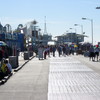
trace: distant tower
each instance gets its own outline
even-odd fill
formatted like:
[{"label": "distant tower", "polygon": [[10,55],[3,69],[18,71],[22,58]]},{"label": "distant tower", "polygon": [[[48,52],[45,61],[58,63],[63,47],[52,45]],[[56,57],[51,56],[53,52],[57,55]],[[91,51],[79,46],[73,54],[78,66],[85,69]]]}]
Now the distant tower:
[{"label": "distant tower", "polygon": [[46,17],[45,15],[44,26],[44,34],[49,34],[47,32],[46,21]]}]

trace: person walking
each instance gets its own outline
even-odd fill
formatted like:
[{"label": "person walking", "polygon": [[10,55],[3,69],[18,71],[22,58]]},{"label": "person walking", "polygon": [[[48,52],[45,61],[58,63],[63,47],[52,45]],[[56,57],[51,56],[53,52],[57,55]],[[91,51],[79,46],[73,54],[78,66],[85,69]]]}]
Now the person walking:
[{"label": "person walking", "polygon": [[44,58],[45,60],[47,56],[48,48],[46,47],[44,47]]},{"label": "person walking", "polygon": [[43,60],[43,52],[44,50],[42,46],[41,45],[38,49],[38,55],[39,61],[42,57]]},{"label": "person walking", "polygon": [[60,46],[58,46],[57,51],[58,49],[59,58],[62,52],[62,47]]},{"label": "person walking", "polygon": [[98,61],[99,53],[99,49],[97,45],[94,51],[95,51],[95,56],[97,61]]},{"label": "person walking", "polygon": [[92,45],[89,50],[89,59],[90,61],[92,57],[92,61],[95,61],[95,57],[94,48]]},{"label": "person walking", "polygon": [[53,57],[55,57],[56,46],[53,46],[52,50],[53,54]]},{"label": "person walking", "polygon": [[48,49],[47,52],[48,57],[50,57],[50,46],[48,46],[47,49]]},{"label": "person walking", "polygon": [[64,44],[62,49],[63,53],[63,56],[66,56],[66,48]]}]

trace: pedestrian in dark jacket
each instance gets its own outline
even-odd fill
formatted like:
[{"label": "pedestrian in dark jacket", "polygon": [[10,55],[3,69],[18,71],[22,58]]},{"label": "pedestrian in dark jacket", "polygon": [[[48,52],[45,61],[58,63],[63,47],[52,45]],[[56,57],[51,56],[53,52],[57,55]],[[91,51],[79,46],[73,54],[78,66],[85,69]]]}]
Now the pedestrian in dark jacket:
[{"label": "pedestrian in dark jacket", "polygon": [[53,55],[54,58],[55,56],[56,47],[54,45],[52,49]]},{"label": "pedestrian in dark jacket", "polygon": [[89,58],[91,61],[91,57],[93,62],[95,59],[95,55],[93,46],[91,46],[89,50]]}]

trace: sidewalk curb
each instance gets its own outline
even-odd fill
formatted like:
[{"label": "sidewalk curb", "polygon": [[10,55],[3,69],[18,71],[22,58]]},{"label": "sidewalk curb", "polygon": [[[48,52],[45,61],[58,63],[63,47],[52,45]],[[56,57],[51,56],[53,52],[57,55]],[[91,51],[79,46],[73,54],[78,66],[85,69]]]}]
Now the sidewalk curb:
[{"label": "sidewalk curb", "polygon": [[[6,76],[1,80],[0,81],[0,85],[2,85],[6,83],[9,78],[13,75],[13,71],[12,73],[7,76]],[[34,55],[33,57],[32,57],[23,64],[17,68],[15,70],[14,68],[14,72],[18,72],[22,67],[35,57]]]},{"label": "sidewalk curb", "polygon": [[9,74],[8,76],[6,76],[1,80],[0,81],[0,85],[2,85],[7,82],[7,80],[14,74],[13,73]]},{"label": "sidewalk curb", "polygon": [[22,65],[15,69],[14,68],[14,72],[15,72],[19,71],[22,67],[35,57],[34,55],[33,57],[32,57],[23,64]]}]

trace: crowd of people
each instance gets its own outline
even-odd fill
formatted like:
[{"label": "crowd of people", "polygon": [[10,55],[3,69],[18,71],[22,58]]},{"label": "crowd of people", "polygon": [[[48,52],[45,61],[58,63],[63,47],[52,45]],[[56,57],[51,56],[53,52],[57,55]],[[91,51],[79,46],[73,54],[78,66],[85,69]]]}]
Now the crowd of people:
[{"label": "crowd of people", "polygon": [[99,54],[100,50],[99,46],[93,46],[91,45],[88,49],[88,50],[82,50],[82,48],[75,47],[71,45],[56,45],[58,46],[54,45],[55,46],[39,46],[37,52],[37,53],[39,60],[42,59],[46,59],[47,55],[48,55],[49,58],[51,53],[51,56],[52,54],[54,58],[55,56],[55,52],[57,51],[60,58],[61,54],[62,56],[66,56],[67,54],[67,56],[72,54],[73,56],[75,52],[77,56],[79,54],[81,53],[77,52],[80,50],[83,52],[82,54],[84,54],[84,52],[87,52],[88,51],[88,56],[90,60],[95,61],[99,61]]},{"label": "crowd of people", "polygon": [[72,54],[73,56],[75,51],[76,53],[77,49],[77,48],[72,47],[74,46],[62,45],[56,45],[58,46],[55,45],[53,46],[39,46],[38,49],[38,53],[37,53],[39,60],[42,59],[46,59],[47,55],[48,55],[49,58],[51,53],[51,56],[52,54],[54,58],[55,56],[55,52],[57,51],[60,58],[61,54],[62,56],[66,56],[67,54],[67,56]]},{"label": "crowd of people", "polygon": [[99,54],[100,50],[98,46],[91,46],[89,50],[89,59],[93,61],[99,61]]},{"label": "crowd of people", "polygon": [[[62,44],[64,45],[57,45],[45,46],[41,45],[36,48],[35,49],[36,56],[37,56],[40,61],[42,59],[43,60],[47,58],[47,56],[50,57],[52,56],[55,57],[55,52],[57,52],[59,57],[63,56],[65,57],[70,55],[74,55],[76,53],[77,56],[79,52],[77,51],[81,50],[82,52],[82,48],[76,47],[72,45]],[[6,58],[6,53],[3,48],[0,47],[0,79],[9,74],[12,72],[12,67],[8,60],[3,58]],[[88,54],[89,60],[95,61],[99,61],[100,60],[99,56],[99,52],[100,52],[99,46],[92,46],[92,45],[88,48],[87,52],[88,50]],[[85,49],[87,48],[86,46]],[[82,47],[81,45],[80,47]]]}]

